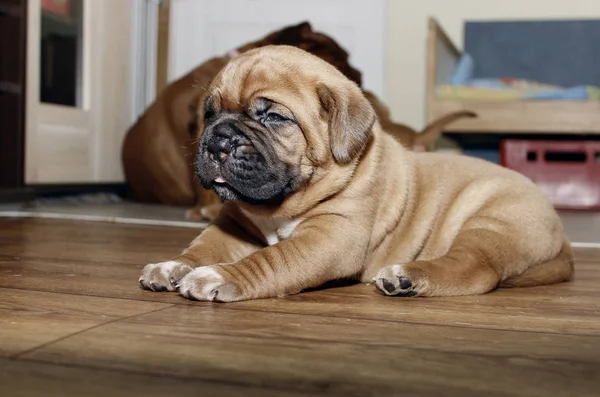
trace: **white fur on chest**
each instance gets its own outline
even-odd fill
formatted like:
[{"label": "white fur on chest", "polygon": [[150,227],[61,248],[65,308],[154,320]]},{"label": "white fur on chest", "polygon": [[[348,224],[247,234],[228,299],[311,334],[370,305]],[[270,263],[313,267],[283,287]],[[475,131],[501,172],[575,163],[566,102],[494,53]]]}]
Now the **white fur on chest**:
[{"label": "white fur on chest", "polygon": [[260,231],[269,245],[273,245],[290,237],[295,229],[304,219],[301,218],[292,220],[275,219],[271,217],[263,216],[252,214],[246,211],[242,210],[244,214]]}]

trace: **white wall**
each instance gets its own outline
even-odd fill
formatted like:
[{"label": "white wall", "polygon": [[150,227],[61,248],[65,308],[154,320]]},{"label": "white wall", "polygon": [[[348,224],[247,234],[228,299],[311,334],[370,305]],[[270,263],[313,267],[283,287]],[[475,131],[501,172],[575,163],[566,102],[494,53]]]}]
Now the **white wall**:
[{"label": "white wall", "polygon": [[600,18],[600,0],[502,0],[498,1],[486,0],[422,0],[416,1],[388,0],[386,80],[387,84],[387,103],[391,108],[393,119],[421,129],[424,123],[425,105],[426,39],[427,29],[427,20],[429,16],[435,17],[456,45],[461,48],[463,40],[463,20],[550,18],[559,19],[583,19]]},{"label": "white wall", "polygon": [[314,30],[325,32],[332,37],[350,53],[350,62],[363,72],[363,85],[382,97],[386,95],[386,88],[384,79],[385,59],[385,39],[384,24],[387,0],[210,0],[171,0],[169,75],[170,81],[181,76],[202,62],[216,55],[220,55],[240,45],[257,39],[277,29],[307,20],[311,22]]}]

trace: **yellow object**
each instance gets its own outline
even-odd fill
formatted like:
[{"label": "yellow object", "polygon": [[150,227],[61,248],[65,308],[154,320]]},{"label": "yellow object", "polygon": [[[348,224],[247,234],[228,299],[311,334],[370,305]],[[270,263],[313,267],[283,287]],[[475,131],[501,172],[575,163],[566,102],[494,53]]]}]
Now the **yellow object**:
[{"label": "yellow object", "polygon": [[600,101],[600,89],[599,87],[589,86],[587,88],[588,99],[594,101]]},{"label": "yellow object", "polygon": [[481,100],[504,101],[512,101],[524,98],[523,91],[518,89],[498,89],[477,87],[457,86],[439,86],[437,89],[437,99],[460,100]]}]

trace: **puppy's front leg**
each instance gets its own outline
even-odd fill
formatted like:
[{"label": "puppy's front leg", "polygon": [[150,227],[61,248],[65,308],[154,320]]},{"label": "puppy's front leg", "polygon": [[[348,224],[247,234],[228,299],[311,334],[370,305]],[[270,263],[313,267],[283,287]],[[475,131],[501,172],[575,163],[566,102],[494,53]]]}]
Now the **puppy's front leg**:
[{"label": "puppy's front leg", "polygon": [[142,288],[157,292],[166,291],[175,291],[180,280],[198,266],[212,265],[218,263],[233,263],[261,248],[260,242],[253,240],[227,213],[223,213],[208,228],[197,237],[183,253],[167,261],[146,265],[142,272],[139,282]]},{"label": "puppy's front leg", "polygon": [[354,238],[353,227],[348,220],[333,215],[329,215],[303,221],[296,229],[290,238],[255,252],[233,264],[219,264],[196,269],[187,274],[181,281],[179,290],[182,295],[191,299],[226,302],[281,296],[296,293],[308,288],[317,287],[328,281],[358,274],[362,267],[368,242]]}]

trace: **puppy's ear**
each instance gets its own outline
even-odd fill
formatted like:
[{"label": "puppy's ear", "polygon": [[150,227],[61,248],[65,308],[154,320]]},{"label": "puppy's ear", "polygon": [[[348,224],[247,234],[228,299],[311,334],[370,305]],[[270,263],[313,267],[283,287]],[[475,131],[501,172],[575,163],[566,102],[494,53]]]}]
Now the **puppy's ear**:
[{"label": "puppy's ear", "polygon": [[323,109],[327,112],[329,119],[329,136],[331,151],[336,162],[343,164],[349,163],[362,153],[372,134],[372,128],[376,118],[374,110],[359,88],[353,86],[349,89],[331,88],[321,83],[317,87],[317,93]]}]

